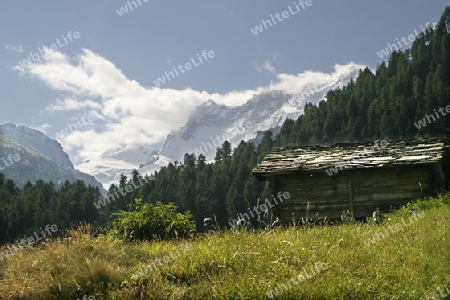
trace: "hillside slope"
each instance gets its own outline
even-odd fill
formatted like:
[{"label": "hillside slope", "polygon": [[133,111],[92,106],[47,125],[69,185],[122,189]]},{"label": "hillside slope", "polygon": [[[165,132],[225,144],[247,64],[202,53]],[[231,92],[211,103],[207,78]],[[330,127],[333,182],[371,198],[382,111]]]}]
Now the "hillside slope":
[{"label": "hillside slope", "polygon": [[[20,188],[28,181],[34,183],[39,179],[46,181],[51,181],[57,186],[61,186],[67,179],[71,182],[78,180],[82,180],[88,185],[99,187],[101,191],[105,191],[99,182],[92,176],[75,169],[67,153],[64,152],[60,144],[39,131],[23,126],[10,123],[0,125],[0,168],[0,172],[4,173],[7,178],[12,179]],[[16,154],[16,161],[13,159]],[[12,160],[7,158],[12,156]]]}]

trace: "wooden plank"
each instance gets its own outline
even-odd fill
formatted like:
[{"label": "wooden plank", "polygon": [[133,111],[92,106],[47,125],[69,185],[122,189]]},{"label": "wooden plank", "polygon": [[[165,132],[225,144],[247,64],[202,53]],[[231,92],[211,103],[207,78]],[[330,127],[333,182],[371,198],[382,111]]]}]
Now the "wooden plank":
[{"label": "wooden plank", "polygon": [[332,197],[339,196],[343,195],[348,195],[348,189],[334,189],[336,190],[332,190],[314,191],[313,190],[307,191],[297,191],[287,190],[290,194],[292,198],[298,198],[302,199],[309,198],[313,198]]}]

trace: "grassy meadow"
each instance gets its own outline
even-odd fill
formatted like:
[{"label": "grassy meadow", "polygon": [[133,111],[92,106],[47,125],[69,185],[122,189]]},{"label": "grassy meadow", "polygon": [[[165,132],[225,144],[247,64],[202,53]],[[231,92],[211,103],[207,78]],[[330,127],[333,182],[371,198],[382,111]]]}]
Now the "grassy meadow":
[{"label": "grassy meadow", "polygon": [[131,244],[103,236],[93,240],[90,227],[86,225],[68,233],[70,237],[47,242],[40,247],[21,251],[0,261],[0,299],[84,299],[142,299],[271,299],[377,299],[429,299],[440,290],[445,293],[445,286],[450,292],[450,194],[438,197],[416,201],[397,211],[386,215],[383,224],[357,223],[350,222],[339,226],[318,226],[310,228],[294,226],[263,231],[220,231],[183,240],[166,242],[151,242]]}]

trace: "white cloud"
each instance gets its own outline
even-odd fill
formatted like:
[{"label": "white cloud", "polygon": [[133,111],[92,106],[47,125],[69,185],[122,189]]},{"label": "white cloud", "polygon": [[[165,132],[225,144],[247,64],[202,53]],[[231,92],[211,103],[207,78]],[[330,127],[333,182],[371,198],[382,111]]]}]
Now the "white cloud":
[{"label": "white cloud", "polygon": [[91,100],[86,100],[84,101],[71,98],[68,98],[64,100],[56,99],[56,104],[51,104],[46,107],[45,110],[50,111],[63,111],[76,110],[80,110],[84,108],[89,108],[96,109],[100,110],[102,108],[101,104]]},{"label": "white cloud", "polygon": [[276,74],[276,69],[273,65],[273,64],[277,59],[277,55],[275,54],[272,59],[273,60],[267,60],[261,64],[255,64],[255,69],[260,73],[264,72],[268,72],[272,74]]},{"label": "white cloud", "polygon": [[48,131],[46,130],[52,127],[50,124],[46,123],[42,124],[36,128],[40,131],[45,132]]},{"label": "white cloud", "polygon": [[22,45],[7,45],[6,44],[5,49],[14,51],[18,53],[24,53],[24,50]]},{"label": "white cloud", "polygon": [[337,81],[340,77],[348,75],[352,73],[356,69],[364,69],[366,66],[353,63],[355,62],[351,62],[346,65],[335,65],[335,71],[331,73],[327,73],[314,71],[310,70],[305,71],[296,75],[282,73],[276,75],[278,81],[275,83],[272,82],[270,85],[270,90],[281,90],[287,93],[295,93],[306,90],[308,87],[318,85],[324,85],[333,82]]},{"label": "white cloud", "polygon": [[[184,125],[195,108],[200,104],[212,99],[217,103],[232,106],[242,105],[255,94],[274,89],[292,93],[298,92],[313,82],[319,84],[338,78],[342,74],[355,67],[354,62],[344,66],[336,65],[335,70],[332,74],[309,71],[295,75],[287,74],[276,74],[277,82],[250,90],[231,91],[225,94],[209,93],[205,91],[196,91],[189,88],[178,90],[155,87],[146,87],[134,80],[128,79],[114,64],[98,54],[83,48],[82,53],[73,58],[62,53],[45,48],[45,57],[39,62],[34,62],[21,68],[13,68],[20,73],[41,79],[50,89],[70,94],[65,100],[57,99],[55,103],[48,105],[44,110],[56,113],[77,110],[92,110],[97,115],[93,126],[88,126],[70,133],[60,141],[66,150],[70,151],[76,160],[83,161],[98,157],[105,151],[119,144],[135,142],[153,144],[162,142],[170,131],[178,129]],[[262,65],[268,72],[276,72],[272,64],[276,59],[275,55],[272,61]]]}]

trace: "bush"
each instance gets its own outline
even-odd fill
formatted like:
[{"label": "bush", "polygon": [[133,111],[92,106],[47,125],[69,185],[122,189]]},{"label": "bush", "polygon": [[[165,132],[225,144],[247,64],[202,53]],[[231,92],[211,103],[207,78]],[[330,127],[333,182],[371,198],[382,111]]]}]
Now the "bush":
[{"label": "bush", "polygon": [[121,211],[111,214],[113,229],[108,233],[111,235],[127,241],[134,241],[167,240],[179,238],[185,238],[195,231],[195,223],[192,219],[192,214],[188,212],[182,214],[177,212],[177,207],[173,203],[165,204],[159,202],[155,204],[142,204],[142,199],[136,199],[134,204],[128,204],[129,212]]},{"label": "bush", "polygon": [[449,193],[448,193],[444,195],[440,195],[439,197],[432,197],[421,199],[416,200],[411,202],[409,202],[399,209],[399,213],[402,214],[408,215],[414,212],[426,210],[434,208],[438,208],[443,206],[448,201]]}]

